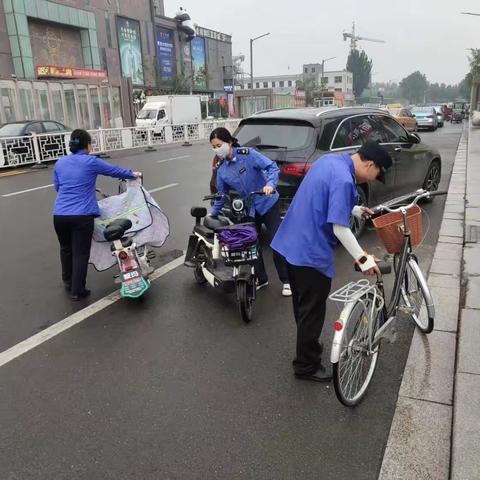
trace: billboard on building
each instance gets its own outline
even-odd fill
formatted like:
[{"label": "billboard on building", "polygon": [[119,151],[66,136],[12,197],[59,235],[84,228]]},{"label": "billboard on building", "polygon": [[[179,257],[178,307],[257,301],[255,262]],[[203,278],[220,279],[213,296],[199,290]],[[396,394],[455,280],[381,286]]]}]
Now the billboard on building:
[{"label": "billboard on building", "polygon": [[156,29],[156,38],[157,58],[160,74],[163,80],[171,81],[176,74],[176,61],[174,39],[174,34],[172,30],[157,26]]},{"label": "billboard on building", "polygon": [[143,85],[144,81],[140,29],[140,25],[138,21],[121,17],[117,17],[117,28],[122,76],[131,78],[134,85]]},{"label": "billboard on building", "polygon": [[205,39],[202,37],[194,37],[191,42],[192,70],[193,68],[193,83],[195,88],[201,90],[206,90],[207,88],[206,54],[205,47]]}]

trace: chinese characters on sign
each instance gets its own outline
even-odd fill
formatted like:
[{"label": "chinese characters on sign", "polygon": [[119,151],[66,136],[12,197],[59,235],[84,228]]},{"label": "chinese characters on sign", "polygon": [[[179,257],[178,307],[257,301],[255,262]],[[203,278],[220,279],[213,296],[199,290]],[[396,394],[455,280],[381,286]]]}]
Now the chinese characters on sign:
[{"label": "chinese characters on sign", "polygon": [[42,65],[38,65],[36,68],[37,77],[67,78],[107,78],[107,72],[103,70],[99,70],[85,69],[73,67],[60,66]]},{"label": "chinese characters on sign", "polygon": [[226,34],[208,29],[202,27],[196,26],[196,34],[197,36],[209,38],[220,41],[227,42],[231,43],[231,36]]},{"label": "chinese characters on sign", "polygon": [[142,57],[140,29],[140,25],[138,21],[121,17],[117,17],[117,26],[122,76],[131,78],[134,85],[144,85],[144,77]]},{"label": "chinese characters on sign", "polygon": [[175,49],[173,35],[173,31],[162,27],[156,27],[156,34],[157,59],[162,79],[168,81],[170,81],[176,74],[176,66]]}]

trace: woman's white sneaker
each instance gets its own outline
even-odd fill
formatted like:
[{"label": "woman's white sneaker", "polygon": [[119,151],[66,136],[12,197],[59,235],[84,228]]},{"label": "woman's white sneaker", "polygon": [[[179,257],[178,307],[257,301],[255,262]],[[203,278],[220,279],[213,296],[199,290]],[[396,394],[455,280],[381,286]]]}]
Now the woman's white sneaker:
[{"label": "woman's white sneaker", "polygon": [[291,288],[289,283],[284,283],[286,284],[283,284],[282,292],[282,296],[287,297],[291,296],[292,294]]}]

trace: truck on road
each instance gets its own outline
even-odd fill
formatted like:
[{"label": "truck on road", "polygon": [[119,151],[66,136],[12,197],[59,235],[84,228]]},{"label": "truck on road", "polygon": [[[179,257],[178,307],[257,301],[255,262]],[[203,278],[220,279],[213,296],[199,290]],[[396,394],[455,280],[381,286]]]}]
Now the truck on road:
[{"label": "truck on road", "polygon": [[166,95],[162,96],[149,96],[144,106],[138,113],[136,119],[136,127],[150,127],[190,123],[197,123],[202,121],[201,110],[200,96],[196,95]]}]

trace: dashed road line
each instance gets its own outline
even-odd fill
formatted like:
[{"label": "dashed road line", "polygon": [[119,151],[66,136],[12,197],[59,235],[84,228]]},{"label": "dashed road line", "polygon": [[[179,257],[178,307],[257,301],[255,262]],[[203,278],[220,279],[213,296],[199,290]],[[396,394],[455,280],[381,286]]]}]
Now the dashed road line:
[{"label": "dashed road line", "polygon": [[53,186],[53,184],[48,184],[50,185],[46,185],[33,188],[19,191],[10,193],[8,194],[3,194],[2,197],[9,197],[18,195],[22,194],[39,190],[49,188]]},{"label": "dashed road line", "polygon": [[177,160],[189,158],[192,156],[190,155],[186,155],[184,156],[174,157],[166,159],[158,160],[157,163],[163,163],[175,160]]}]

